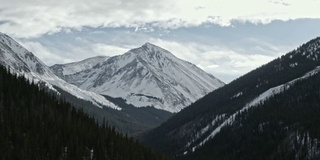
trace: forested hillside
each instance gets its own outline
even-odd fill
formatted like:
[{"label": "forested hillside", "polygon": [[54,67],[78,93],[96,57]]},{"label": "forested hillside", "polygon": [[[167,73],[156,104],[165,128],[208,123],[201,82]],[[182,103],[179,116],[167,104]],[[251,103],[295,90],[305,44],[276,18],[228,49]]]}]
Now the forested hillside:
[{"label": "forested hillside", "polygon": [[50,94],[33,84],[28,82],[25,78],[12,75],[4,68],[0,67],[0,159],[3,160],[17,159],[21,160],[26,159],[39,160],[50,159],[54,160],[65,159],[75,160],[86,159],[94,159],[98,160],[102,159],[119,160],[155,160],[166,159],[165,156],[154,152],[138,143],[133,139],[117,133],[113,127],[108,126],[107,121],[102,125],[98,125],[92,117],[87,116],[84,112],[75,109],[68,103],[60,99],[55,95]]},{"label": "forested hillside", "polygon": [[180,159],[200,160],[211,159],[215,159],[219,160],[224,159],[251,160],[278,159],[298,160],[302,159],[311,160],[320,159],[320,109],[320,86],[319,81],[320,77],[320,73],[317,74],[305,80],[298,81],[289,89],[284,91],[280,94],[274,95],[258,105],[247,110],[234,117],[232,121],[224,127],[221,130],[212,140],[195,152],[189,155],[180,157]]}]

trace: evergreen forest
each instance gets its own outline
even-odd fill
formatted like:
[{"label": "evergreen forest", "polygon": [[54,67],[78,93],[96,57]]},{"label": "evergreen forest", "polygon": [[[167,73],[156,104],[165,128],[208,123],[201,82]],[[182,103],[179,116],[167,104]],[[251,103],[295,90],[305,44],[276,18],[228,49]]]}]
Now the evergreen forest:
[{"label": "evergreen forest", "polygon": [[320,86],[319,81],[320,77],[320,73],[317,74],[305,80],[301,80],[297,82],[287,90],[284,91],[280,94],[274,95],[267,100],[254,107],[241,113],[233,119],[233,123],[223,127],[219,133],[209,142],[194,153],[178,158],[185,160],[202,160],[206,159],[227,160],[231,159],[244,160],[293,160],[306,159],[313,160],[320,159],[320,104]]},{"label": "evergreen forest", "polygon": [[131,160],[166,160],[166,156],[155,152],[140,144],[134,139],[116,132],[114,127],[110,126],[105,121],[100,125],[96,122],[94,118],[89,116],[81,110],[75,108],[55,94],[49,92],[29,80],[27,80],[22,76],[13,75],[6,69],[0,66],[0,159],[3,160],[67,160]]}]

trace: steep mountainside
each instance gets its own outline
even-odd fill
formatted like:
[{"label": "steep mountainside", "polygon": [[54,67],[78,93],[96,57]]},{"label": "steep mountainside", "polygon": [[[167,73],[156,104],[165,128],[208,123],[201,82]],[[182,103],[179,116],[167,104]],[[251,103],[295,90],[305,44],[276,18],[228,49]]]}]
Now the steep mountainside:
[{"label": "steep mountainside", "polygon": [[82,90],[77,87],[66,82],[58,77],[42,62],[35,56],[7,35],[0,33],[0,64],[8,68],[14,73],[21,75],[23,75],[30,80],[36,81],[37,82],[42,83],[48,87],[52,90],[57,92],[57,90],[52,86],[56,86],[80,99],[87,101],[89,101],[100,108],[105,107],[109,107],[120,110],[120,108],[114,104],[107,100],[102,96],[93,92]]},{"label": "steep mountainside", "polygon": [[[186,154],[194,159],[202,153],[201,159],[231,159],[238,156],[242,159],[257,159],[257,154],[266,155],[267,152],[259,151],[258,143],[272,141],[272,147],[267,146],[275,150],[268,150],[269,153],[273,153],[276,159],[282,154],[291,154],[305,146],[298,144],[306,142],[300,139],[296,139],[296,148],[287,148],[286,152],[282,149],[277,150],[277,147],[285,147],[295,139],[289,136],[305,136],[311,134],[314,136],[309,140],[316,140],[320,138],[319,134],[313,130],[317,127],[317,121],[310,121],[311,124],[303,123],[306,119],[308,121],[310,117],[301,118],[301,106],[310,106],[315,108],[306,111],[306,115],[308,114],[313,115],[312,111],[318,114],[319,106],[319,94],[311,94],[311,90],[301,89],[304,85],[309,89],[313,87],[317,90],[318,84],[314,82],[319,78],[319,67],[320,63],[319,59],[320,55],[320,38],[316,38],[305,44],[295,50],[260,67],[207,95],[181,111],[174,116],[159,127],[148,133],[141,138],[148,145],[171,154],[180,156]],[[270,116],[262,121],[259,116],[264,112],[260,110],[276,109],[277,107],[281,107],[283,116],[290,114],[297,114],[296,118],[293,116],[290,122],[282,122],[287,120],[278,115],[272,124],[285,124],[275,127],[266,125],[268,130],[262,133],[271,135],[274,137],[255,137],[255,130],[247,120],[258,119],[254,125],[260,124],[260,127],[272,120],[273,112],[265,115]],[[298,100],[309,94],[313,101],[302,100]],[[286,132],[271,132],[272,129],[286,130]],[[291,97],[289,101],[278,97]],[[221,148],[215,152],[208,153],[214,149]],[[319,148],[315,147],[315,152],[319,152]],[[272,159],[269,154],[265,159]],[[249,147],[245,144],[253,143]],[[306,152],[305,148],[299,151]],[[253,156],[247,156],[241,157],[245,154]],[[302,93],[298,93],[300,87]],[[231,131],[226,134],[226,130]],[[313,157],[318,154],[312,154]],[[243,150],[239,149],[244,146]],[[289,130],[285,129],[289,126]]]},{"label": "steep mountainside", "polygon": [[[130,135],[134,135],[159,125],[170,117],[172,114],[168,112],[149,107],[143,108],[137,108],[131,105],[126,104],[123,99],[115,99],[111,97],[103,96],[93,92],[83,90],[74,85],[68,83],[58,77],[42,62],[30,52],[24,48],[7,35],[0,33],[0,64],[10,69],[12,73],[25,76],[28,79],[35,82],[39,85],[45,86],[70,102],[78,109],[82,109],[91,116],[95,117],[97,121],[101,122],[105,119],[111,125],[115,126],[117,130]],[[103,58],[104,61],[108,57],[98,57],[87,61],[78,67],[81,69],[92,66]],[[69,64],[66,68],[70,68],[69,73],[75,71],[79,68],[73,68],[73,64]]]},{"label": "steep mountainside", "polygon": [[151,106],[153,107],[171,112],[177,112],[186,106],[210,92],[224,85],[221,81],[192,64],[177,58],[168,51],[149,43],[146,43],[141,47],[133,49],[122,55],[111,57],[108,59],[99,63],[91,68],[72,74],[63,74],[61,77],[60,73],[64,73],[68,71],[57,70],[54,66],[52,68],[56,74],[68,82],[86,90],[114,97],[120,97],[126,100],[127,103],[139,107]]},{"label": "steep mountainside", "polygon": [[320,117],[318,116],[320,113],[320,86],[319,82],[320,76],[320,66],[317,69],[307,74],[302,78],[298,79],[292,83],[282,86],[280,92],[269,93],[270,96],[264,101],[254,104],[250,107],[238,113],[230,119],[224,125],[220,124],[219,131],[213,132],[209,135],[210,141],[199,146],[194,153],[179,157],[179,159],[201,160],[210,159],[236,159],[240,160],[273,159],[320,159],[320,146],[319,142],[320,138]]}]

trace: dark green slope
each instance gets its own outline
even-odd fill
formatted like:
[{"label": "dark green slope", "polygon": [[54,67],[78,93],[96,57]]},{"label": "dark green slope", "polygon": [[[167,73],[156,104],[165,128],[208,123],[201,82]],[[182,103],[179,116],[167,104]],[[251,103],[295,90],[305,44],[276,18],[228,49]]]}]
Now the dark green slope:
[{"label": "dark green slope", "polygon": [[138,143],[131,138],[125,137],[121,134],[117,133],[114,128],[110,127],[105,123],[102,125],[98,125],[95,120],[83,112],[71,107],[70,104],[62,100],[57,99],[55,95],[51,95],[33,84],[29,84],[24,78],[14,76],[0,66],[0,159],[6,160],[15,159],[38,160],[51,159],[55,160],[64,159],[68,159],[72,160],[79,159],[94,159],[98,160],[107,159],[124,160],[135,159],[139,160],[162,159],[166,159],[165,156],[156,153]]},{"label": "dark green slope", "polygon": [[160,110],[152,107],[144,107],[138,108],[132,105],[126,103],[124,99],[118,98],[113,98],[108,96],[104,96],[104,97],[118,106],[123,109],[121,111],[110,108],[109,107],[99,108],[90,102],[82,100],[68,93],[57,87],[56,88],[61,94],[60,96],[64,98],[74,106],[78,109],[81,109],[88,114],[93,117],[101,124],[104,120],[108,121],[109,125],[114,126],[116,130],[124,134],[128,134],[130,136],[135,136],[141,133],[154,128],[158,126],[172,116],[174,114],[167,111]]},{"label": "dark green slope", "polygon": [[[187,151],[190,153],[193,147],[203,140],[227,118],[244,107],[248,103],[259,95],[271,88],[284,84],[292,80],[300,77],[320,65],[320,38],[316,38],[303,45],[297,49],[260,67],[237,79],[225,86],[216,90],[182,110],[159,127],[141,136],[141,141],[155,149],[166,152],[172,155],[181,155]],[[214,126],[210,126],[207,131],[199,136],[199,131],[207,126],[215,119],[222,116],[224,117],[219,119]]]},{"label": "dark green slope", "polygon": [[210,159],[215,160],[227,159],[248,160],[268,160],[277,159],[281,160],[290,159],[320,159],[320,82],[320,73],[317,74],[305,80],[301,80],[291,87],[280,94],[271,97],[265,102],[242,113],[235,117],[234,123],[226,126],[209,142],[194,153],[186,156],[181,157],[178,159],[203,160]]}]

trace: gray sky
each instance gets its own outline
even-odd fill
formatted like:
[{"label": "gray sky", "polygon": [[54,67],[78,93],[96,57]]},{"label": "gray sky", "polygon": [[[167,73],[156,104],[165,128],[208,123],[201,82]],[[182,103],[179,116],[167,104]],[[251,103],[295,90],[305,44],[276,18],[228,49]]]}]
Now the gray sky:
[{"label": "gray sky", "polygon": [[227,83],[253,69],[271,60],[296,48],[303,43],[320,35],[320,14],[319,10],[320,0],[235,0],[174,0],[133,0],[129,1],[121,0],[97,0],[93,1],[81,0],[66,0],[62,2],[54,0],[0,0],[0,32],[8,34],[17,40],[41,59],[48,65],[76,61],[98,55],[106,55],[110,56],[122,54],[132,48],[138,47],[149,41],[170,51],[178,57],[193,63]]}]

